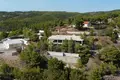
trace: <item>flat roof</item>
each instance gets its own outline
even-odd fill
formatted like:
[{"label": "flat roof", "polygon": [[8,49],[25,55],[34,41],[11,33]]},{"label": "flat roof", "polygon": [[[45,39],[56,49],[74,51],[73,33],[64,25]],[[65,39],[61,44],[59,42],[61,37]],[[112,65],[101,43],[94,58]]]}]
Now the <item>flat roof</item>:
[{"label": "flat roof", "polygon": [[19,39],[12,39],[10,40],[5,41],[2,43],[13,44],[23,44],[23,41]]},{"label": "flat roof", "polygon": [[71,39],[75,41],[83,41],[83,40],[80,36],[70,35],[53,35],[51,36],[47,39],[52,40],[66,40],[64,39],[68,40],[72,40]]}]

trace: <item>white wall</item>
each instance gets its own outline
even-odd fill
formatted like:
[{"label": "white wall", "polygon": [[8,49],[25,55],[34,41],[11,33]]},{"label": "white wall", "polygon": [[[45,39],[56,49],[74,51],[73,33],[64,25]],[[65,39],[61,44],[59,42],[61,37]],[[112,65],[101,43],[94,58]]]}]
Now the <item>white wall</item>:
[{"label": "white wall", "polygon": [[77,63],[77,60],[80,59],[79,54],[74,54],[76,53],[72,54],[74,53],[70,53],[56,52],[48,51],[49,55],[50,56],[54,58],[58,58],[57,59],[62,61],[66,63],[71,63],[69,64]]}]

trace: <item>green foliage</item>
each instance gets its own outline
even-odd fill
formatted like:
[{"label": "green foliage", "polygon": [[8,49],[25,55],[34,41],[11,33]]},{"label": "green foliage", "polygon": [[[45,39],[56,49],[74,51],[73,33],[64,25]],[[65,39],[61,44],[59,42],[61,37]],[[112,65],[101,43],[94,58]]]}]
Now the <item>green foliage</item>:
[{"label": "green foliage", "polygon": [[101,73],[98,68],[96,69],[92,72],[90,78],[91,76],[91,80],[101,80],[102,78]]},{"label": "green foliage", "polygon": [[114,75],[115,75],[115,74],[117,70],[117,68],[111,63],[106,64],[108,63],[103,63],[100,65],[101,66],[97,68],[92,71],[90,75],[91,80],[101,80],[103,76],[108,75],[112,75],[110,74]]},{"label": "green foliage", "polygon": [[112,63],[118,66],[120,66],[119,62],[120,60],[119,56],[120,58],[120,52],[116,47],[112,46],[107,46],[109,47],[105,47],[100,53],[100,59],[106,62],[114,62]]},{"label": "green foliage", "polygon": [[51,36],[52,33],[51,32],[48,26],[45,26],[44,31],[44,37],[47,38],[50,36]]},{"label": "green foliage", "polygon": [[85,76],[82,71],[73,69],[70,73],[70,80],[87,80]]},{"label": "green foliage", "polygon": [[28,38],[32,41],[37,41],[38,39],[38,37],[36,33],[34,33],[36,32],[30,29],[26,28],[24,29],[23,30],[23,35],[27,38]]},{"label": "green foliage", "polygon": [[59,20],[59,24],[57,25],[61,26],[65,26],[64,25],[63,21]]},{"label": "green foliage", "polygon": [[117,42],[118,36],[117,32],[115,31],[114,31],[111,36],[111,40],[114,42]]},{"label": "green foliage", "polygon": [[[45,70],[44,73],[44,80],[67,80],[67,78],[66,74],[64,70],[66,70],[64,68],[65,64],[61,61],[60,61],[55,58],[53,58],[49,60],[48,63],[48,70]],[[54,75],[54,76],[53,77],[53,75]]]},{"label": "green foliage", "polygon": [[38,43],[37,46],[38,50],[39,48],[41,52],[42,53],[47,50],[48,50],[48,46],[49,48],[50,46],[47,39],[46,38],[42,38]]},{"label": "green foliage", "polygon": [[22,76],[22,71],[18,68],[14,68],[12,72],[12,74],[13,74],[15,79],[20,79],[21,76],[22,78],[21,74]]},{"label": "green foliage", "polygon": [[20,80],[43,80],[42,77],[42,75],[39,68],[27,68],[29,69],[24,69],[21,75]]},{"label": "green foliage", "polygon": [[74,41],[72,39],[68,41],[68,52],[70,53],[74,53]]},{"label": "green foliage", "polygon": [[25,61],[28,67],[40,66],[40,68],[43,64],[44,63],[45,65],[45,61],[44,58],[40,55],[41,54],[35,51],[36,49],[34,46],[30,45],[26,48],[26,49],[21,52],[20,56],[21,60]]},{"label": "green foliage", "polygon": [[93,36],[94,36],[94,30],[92,28],[90,31],[90,35]]},{"label": "green foliage", "polygon": [[53,51],[54,50],[54,46],[52,42],[50,42],[48,48],[49,51]]},{"label": "green foliage", "polygon": [[83,65],[87,63],[89,59],[90,55],[90,49],[86,46],[84,46],[80,48],[79,56],[81,57],[81,62]]},{"label": "green foliage", "polygon": [[[65,21],[63,20],[70,18],[68,17],[72,17],[80,13],[61,12],[51,12],[45,11],[47,12],[32,11],[28,11],[30,12],[3,12],[5,13],[1,12],[0,13],[0,22],[1,20],[0,26],[0,30],[9,31],[14,30],[21,29],[25,27],[35,30],[40,29],[44,27],[43,24],[49,23],[50,22],[54,27],[54,21],[59,20]],[[1,17],[4,16],[6,17]]]},{"label": "green foliage", "polygon": [[79,43],[75,43],[75,53],[80,53],[80,52],[82,48],[82,47]]},{"label": "green foliage", "polygon": [[11,75],[12,71],[12,68],[8,66],[8,65],[4,63],[4,65],[3,63],[0,67],[0,72],[4,75]]},{"label": "green foliage", "polygon": [[76,67],[78,68],[82,68],[83,66],[82,61],[83,60],[79,59],[78,58]]},{"label": "green foliage", "polygon": [[20,30],[10,31],[10,33],[8,35],[9,37],[21,35],[22,33],[23,32],[19,29]]},{"label": "green foliage", "polygon": [[67,21],[68,24],[71,25],[73,21],[73,18],[69,18]]},{"label": "green foliage", "polygon": [[7,38],[8,34],[9,33],[4,32],[0,32],[0,40],[5,39],[3,38]]},{"label": "green foliage", "polygon": [[62,52],[67,52],[68,50],[68,40],[64,40],[61,46],[61,48]]},{"label": "green foliage", "polygon": [[75,20],[76,29],[80,30],[81,29],[83,28],[83,20],[82,19],[80,20],[76,19],[78,20]]},{"label": "green foliage", "polygon": [[8,65],[4,63],[2,65],[1,63],[0,70],[0,79],[3,80],[10,80],[11,79],[12,80],[13,78],[13,73],[12,75],[13,68]]},{"label": "green foliage", "polygon": [[61,70],[63,70],[65,65],[63,62],[58,60],[59,59],[53,58],[49,60],[48,63],[48,69]]}]

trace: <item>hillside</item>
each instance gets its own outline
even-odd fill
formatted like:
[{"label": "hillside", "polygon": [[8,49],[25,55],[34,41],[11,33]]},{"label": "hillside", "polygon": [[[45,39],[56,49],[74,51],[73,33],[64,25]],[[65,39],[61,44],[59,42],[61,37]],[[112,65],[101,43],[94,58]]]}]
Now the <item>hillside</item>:
[{"label": "hillside", "polygon": [[120,10],[114,10],[112,11],[108,11],[92,12],[83,13],[67,12],[63,12],[41,11],[33,11],[23,12],[19,11],[13,12],[0,12],[0,31],[8,31],[20,29],[26,27],[34,29],[43,29],[45,25],[55,27],[57,25],[64,24],[68,24],[67,20],[68,21],[69,19],[73,20],[71,21],[73,24],[76,19],[78,20],[82,20],[81,19],[85,21],[86,20],[93,22],[98,21],[104,20],[104,22],[106,22],[108,18],[113,18],[113,19],[115,18],[117,22],[118,23],[120,15],[118,14],[120,14]]},{"label": "hillside", "polygon": [[36,24],[53,21],[58,20],[64,20],[70,17],[72,17],[79,14],[80,13],[65,12],[44,12],[34,11],[31,11],[27,12],[0,12],[0,30],[12,30],[24,27],[28,26],[27,27],[31,25]]}]

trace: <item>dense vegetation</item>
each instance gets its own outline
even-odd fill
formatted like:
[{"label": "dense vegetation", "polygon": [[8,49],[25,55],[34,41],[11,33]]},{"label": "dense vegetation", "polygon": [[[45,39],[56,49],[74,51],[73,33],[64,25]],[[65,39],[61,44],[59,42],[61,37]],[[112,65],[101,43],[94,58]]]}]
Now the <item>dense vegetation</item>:
[{"label": "dense vegetation", "polygon": [[46,23],[52,24],[48,26],[52,26],[51,27],[56,25],[56,23],[66,19],[70,17],[72,17],[78,14],[79,13],[74,13],[70,12],[72,13],[64,12],[39,12],[32,11],[28,12],[0,12],[0,30],[7,31],[21,29],[25,27],[30,28],[34,28],[34,29],[38,28],[39,29],[43,28]]}]

